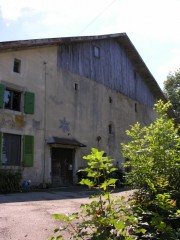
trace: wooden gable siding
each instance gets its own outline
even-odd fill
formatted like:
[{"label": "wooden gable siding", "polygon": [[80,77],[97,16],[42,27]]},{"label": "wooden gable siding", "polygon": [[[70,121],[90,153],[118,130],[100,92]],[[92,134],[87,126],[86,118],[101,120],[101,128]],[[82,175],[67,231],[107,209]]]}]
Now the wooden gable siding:
[{"label": "wooden gable siding", "polygon": [[[132,63],[125,51],[121,47],[115,39],[107,39],[103,40],[78,43],[71,43],[60,45],[58,51],[58,67],[67,69],[73,72],[94,80],[112,89],[122,93],[126,95],[139,102],[151,107],[155,104],[155,99],[153,95],[150,91],[147,85],[143,80],[141,76],[137,72],[136,74]],[[100,58],[94,57],[93,46],[96,46],[100,48]]]}]

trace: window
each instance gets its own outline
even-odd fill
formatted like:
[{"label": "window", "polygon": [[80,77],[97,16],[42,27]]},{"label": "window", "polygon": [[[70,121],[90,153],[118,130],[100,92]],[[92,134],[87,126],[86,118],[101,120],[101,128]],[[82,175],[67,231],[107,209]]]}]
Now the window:
[{"label": "window", "polygon": [[100,58],[100,48],[96,46],[94,46],[94,57],[99,58]]},{"label": "window", "polygon": [[112,97],[109,97],[109,103],[112,103]]},{"label": "window", "polygon": [[115,127],[113,122],[110,122],[108,126],[108,132],[111,136],[111,134],[114,135],[115,131]]},{"label": "window", "polygon": [[79,86],[78,83],[75,83],[74,86],[75,91],[78,91],[79,90]]},{"label": "window", "polygon": [[112,130],[113,132],[112,128],[112,124],[109,124],[108,129],[109,127],[109,134],[112,134]]},{"label": "window", "polygon": [[21,93],[20,92],[9,89],[6,89],[4,95],[4,107],[5,109],[9,109],[17,111],[20,111],[21,95]]},{"label": "window", "polygon": [[21,60],[17,59],[14,59],[14,64],[13,71],[17,73],[21,73],[20,72],[21,68],[20,70],[21,66]]},{"label": "window", "polygon": [[135,103],[135,112],[137,112],[137,103]]},{"label": "window", "polygon": [[6,165],[7,167],[8,165],[15,166],[20,166],[21,158],[21,137],[22,136],[18,135],[4,133],[2,135],[2,165]]},{"label": "window", "polygon": [[12,88],[7,88],[2,84],[0,84],[0,108],[11,109],[9,110],[19,111],[23,111],[22,107],[24,104],[24,113],[29,114],[34,114],[35,100],[35,94],[31,92],[24,92],[24,93],[20,91],[11,89]]},{"label": "window", "polygon": [[[14,134],[4,133],[0,133],[0,164],[4,165],[5,166],[16,166],[31,167],[33,166],[34,152],[34,138],[33,136],[25,135],[23,136]],[[22,157],[22,162],[21,159],[21,155]]]}]

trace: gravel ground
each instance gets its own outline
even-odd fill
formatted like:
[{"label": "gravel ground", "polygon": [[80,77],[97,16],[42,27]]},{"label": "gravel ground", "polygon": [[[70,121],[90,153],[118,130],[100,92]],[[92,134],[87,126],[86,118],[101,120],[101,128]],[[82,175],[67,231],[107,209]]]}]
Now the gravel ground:
[{"label": "gravel ground", "polygon": [[[0,194],[0,240],[47,240],[52,234],[54,229],[59,226],[59,222],[53,219],[51,215],[55,213],[63,213],[65,214],[70,213],[77,212],[79,208],[82,203],[88,203],[90,200],[87,198],[93,193],[87,189],[80,187],[74,187],[72,188],[67,188],[50,190],[46,191],[36,192],[19,193],[13,194]],[[133,192],[131,191],[120,191],[113,194],[118,195],[118,196],[123,195],[127,197]],[[67,240],[69,239],[66,235]]]}]

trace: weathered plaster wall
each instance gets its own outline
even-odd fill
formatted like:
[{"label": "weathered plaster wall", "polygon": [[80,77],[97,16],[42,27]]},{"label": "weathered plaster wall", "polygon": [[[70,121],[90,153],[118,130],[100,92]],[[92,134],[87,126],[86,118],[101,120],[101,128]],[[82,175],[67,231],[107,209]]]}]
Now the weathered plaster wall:
[{"label": "weathered plaster wall", "polygon": [[[31,115],[29,114],[25,114],[22,112],[13,111],[5,109],[0,109],[0,131],[2,132],[15,134],[22,135],[33,135],[35,143],[34,150],[34,167],[23,168],[23,175],[24,179],[31,179],[35,184],[42,182],[43,177],[44,153],[44,131],[45,125],[44,118],[45,82],[45,62],[49,65],[48,74],[49,79],[56,77],[56,47],[44,48],[4,52],[0,52],[0,82],[11,88],[15,90],[19,90],[23,93],[25,91],[30,91],[35,93],[35,113]],[[21,69],[20,73],[13,72],[14,57],[21,60]],[[22,102],[22,108],[23,110],[23,100]],[[11,167],[5,167],[8,168],[13,168]]]},{"label": "weathered plaster wall", "polygon": [[[0,82],[12,85],[16,88],[20,88],[23,91],[31,91],[35,93],[35,114],[31,115],[13,111],[0,109],[0,131],[3,132],[18,134],[22,135],[27,134],[35,136],[34,163],[34,167],[24,168],[23,173],[24,179],[31,179],[34,184],[38,184],[43,182],[43,177],[45,182],[51,182],[51,157],[50,146],[44,144],[47,139],[53,136],[64,138],[74,138],[88,147],[84,148],[76,148],[74,171],[74,178],[76,178],[75,171],[86,163],[81,158],[90,152],[91,147],[97,147],[103,150],[114,159],[120,165],[123,160],[121,155],[120,146],[120,142],[127,141],[125,130],[132,124],[139,121],[144,125],[149,123],[154,119],[155,115],[152,110],[122,94],[105,86],[102,84],[64,69],[57,66],[58,47],[47,47],[45,48],[37,48],[26,50],[0,53]],[[21,59],[21,74],[13,73],[13,64],[14,58]],[[112,123],[112,132],[110,135],[108,125]],[[135,110],[135,104],[137,104],[137,113]],[[112,100],[111,104],[109,101],[110,96]],[[97,139],[98,135],[100,138],[99,142]],[[77,90],[74,89],[76,84]]]},{"label": "weathered plaster wall", "polygon": [[[149,124],[154,119],[155,115],[152,109],[148,108],[141,104],[129,98],[98,83],[97,82],[73,73],[67,70],[59,69],[58,72],[58,78],[52,80],[53,82],[48,87],[48,103],[47,107],[48,111],[47,130],[47,136],[58,136],[66,138],[74,138],[88,146],[85,148],[80,148],[76,150],[75,163],[75,171],[80,167],[84,166],[85,162],[82,157],[90,152],[91,147],[96,147],[104,151],[118,162],[119,167],[123,161],[120,148],[120,142],[128,140],[125,134],[125,130],[129,128],[129,126],[139,121],[144,125]],[[61,126],[61,121],[64,119],[68,127],[65,131]],[[112,134],[109,134],[109,124],[112,124],[113,128]],[[101,137],[100,141],[96,141],[98,136]],[[112,103],[108,102],[111,96]],[[77,84],[78,91],[74,87]],[[135,110],[135,103],[136,105],[137,113]]]}]

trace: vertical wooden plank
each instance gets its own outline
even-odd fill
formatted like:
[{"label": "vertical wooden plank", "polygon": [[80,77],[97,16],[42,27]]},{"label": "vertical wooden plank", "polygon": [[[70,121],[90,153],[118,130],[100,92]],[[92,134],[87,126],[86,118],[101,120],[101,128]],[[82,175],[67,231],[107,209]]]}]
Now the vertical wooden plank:
[{"label": "vertical wooden plank", "polygon": [[[122,48],[119,44],[115,39],[104,39],[100,40],[86,42],[76,43],[71,43],[69,47],[65,45],[61,45],[61,50],[58,57],[59,67],[62,67],[82,76],[89,78],[112,89],[120,92],[132,98],[133,99],[145,104],[148,106],[153,106],[155,100],[152,94],[147,85],[142,77],[138,75],[138,84],[137,81],[134,77],[134,67],[126,52]],[[93,46],[96,45],[100,47],[100,59],[93,57]]]}]

